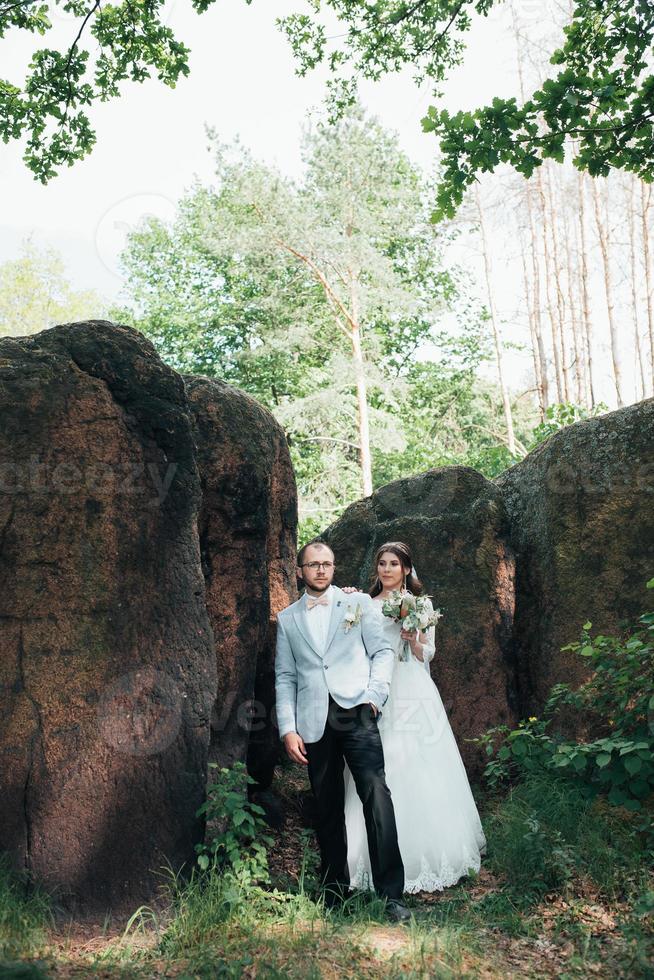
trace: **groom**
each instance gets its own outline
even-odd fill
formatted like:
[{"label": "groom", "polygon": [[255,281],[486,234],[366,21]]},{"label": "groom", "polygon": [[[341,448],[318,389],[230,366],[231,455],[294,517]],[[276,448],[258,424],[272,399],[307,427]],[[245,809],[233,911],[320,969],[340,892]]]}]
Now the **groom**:
[{"label": "groom", "polygon": [[287,754],[294,761],[307,765],[310,782],[317,802],[319,841],[326,903],[330,908],[346,897],[349,882],[344,804],[344,759],[348,764],[363,806],[373,880],[377,893],[386,900],[386,913],[392,921],[407,921],[411,915],[402,901],[404,870],[398,844],[393,802],[385,780],[383,748],[376,721],[388,696],[395,655],[386,640],[369,595],[360,593],[348,595],[332,585],[335,555],[326,544],[315,543],[304,546],[297,556],[297,574],[306,587],[304,595],[278,615],[275,669],[277,721]]}]

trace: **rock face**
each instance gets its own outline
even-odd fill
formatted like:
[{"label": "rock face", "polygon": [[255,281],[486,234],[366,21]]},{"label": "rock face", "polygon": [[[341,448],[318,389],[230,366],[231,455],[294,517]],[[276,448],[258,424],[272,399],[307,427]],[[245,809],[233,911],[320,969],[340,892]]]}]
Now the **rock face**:
[{"label": "rock face", "polygon": [[223,765],[246,757],[248,719],[244,704],[259,699],[250,751],[252,767],[263,781],[269,777],[279,741],[270,723],[272,665],[271,618],[294,596],[295,488],[284,435],[269,414],[241,392],[203,378],[184,378],[162,363],[151,343],[137,331],[102,321],[64,325],[34,336],[0,340],[0,847],[76,911],[122,907],[146,902],[160,879],[152,876],[167,859],[173,866],[192,865],[205,826],[194,814],[204,799],[209,755]]},{"label": "rock face", "polygon": [[468,467],[444,467],[389,484],[352,506],[321,536],[336,552],[336,584],[370,588],[374,551],[386,541],[403,540],[410,545],[419,577],[443,615],[436,628],[436,654],[431,666],[432,674],[441,694],[466,765],[473,775],[479,775],[483,760],[479,748],[464,741],[501,722],[511,723],[516,719],[511,631],[514,609],[514,557],[508,542],[508,524],[500,493],[486,478]]},{"label": "rock face", "polygon": [[212,715],[210,758],[224,766],[248,758],[248,772],[264,786],[270,783],[278,753],[278,734],[271,721],[274,704],[274,634],[276,613],[296,598],[295,561],[297,505],[295,483],[283,430],[255,399],[219,381],[198,377],[187,377],[202,484],[202,504],[199,517],[199,531],[208,611],[216,642],[218,678],[217,697]]},{"label": "rock face", "polygon": [[[654,398],[636,405],[564,428],[491,483],[468,468],[446,467],[390,484],[352,506],[322,536],[337,553],[337,583],[369,588],[373,553],[383,541],[402,539],[411,546],[419,576],[445,615],[436,628],[437,651],[431,667],[468,769],[478,774],[482,760],[473,746],[464,741],[499,723],[539,713],[553,684],[563,682],[577,683],[583,679],[583,660],[559,648],[578,639],[582,624],[590,619],[595,632],[614,632],[652,606],[644,583],[654,574]],[[583,729],[583,719],[566,719],[566,725]]]},{"label": "rock face", "polygon": [[511,523],[511,543],[516,553],[516,609],[514,631],[520,701],[524,713],[538,713],[552,685],[562,681],[581,681],[582,661],[573,654],[560,652],[560,647],[578,639],[582,624],[590,619],[594,631],[607,633],[648,610],[651,604],[645,585],[654,572],[654,398],[640,403],[563,429],[494,481],[503,498]]},{"label": "rock face", "polygon": [[216,658],[205,604],[197,528],[200,488],[183,379],[159,360],[151,344],[136,331],[96,321],[62,326],[31,337],[0,341],[0,452],[2,482],[0,500],[0,746],[2,847],[68,904],[106,907],[150,892],[149,869],[158,867],[164,854],[176,866],[189,859],[204,829],[194,813],[203,800],[211,708],[216,690]]},{"label": "rock face", "polygon": [[[275,613],[295,598],[296,490],[282,429],[256,401],[216,380],[180,375],[162,363],[151,343],[134,329],[92,320],[0,342],[0,846],[74,911],[118,908],[147,901],[158,881],[153,874],[164,862],[189,866],[205,827],[195,814],[205,795],[208,760],[225,765],[247,758],[249,770],[265,788],[280,750],[273,722]],[[433,671],[471,776],[479,775],[484,759],[469,741],[487,728],[539,710],[552,683],[578,679],[578,661],[560,652],[587,619],[605,633],[648,608],[645,583],[654,573],[654,400],[564,429],[492,483],[467,467],[445,467],[390,484],[349,508],[323,535],[337,555],[337,584],[369,587],[373,553],[383,541],[401,539],[411,544],[419,575],[445,616],[437,626]]]}]

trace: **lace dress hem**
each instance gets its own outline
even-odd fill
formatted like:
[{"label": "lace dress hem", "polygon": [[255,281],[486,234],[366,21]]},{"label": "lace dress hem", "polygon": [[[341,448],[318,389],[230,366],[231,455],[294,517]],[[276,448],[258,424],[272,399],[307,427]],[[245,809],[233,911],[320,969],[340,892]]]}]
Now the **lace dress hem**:
[{"label": "lace dress hem", "polygon": [[[471,873],[478,873],[481,866],[481,856],[479,852],[473,855],[466,852],[460,865],[456,868],[452,867],[444,856],[438,872],[430,867],[425,858],[422,859],[420,873],[416,878],[405,880],[404,893],[413,894],[423,891],[441,891],[456,884],[460,879],[467,876]],[[366,868],[362,856],[357,863],[356,870],[350,881],[349,890],[374,890],[371,873]],[[479,851],[485,850],[482,845]]]}]

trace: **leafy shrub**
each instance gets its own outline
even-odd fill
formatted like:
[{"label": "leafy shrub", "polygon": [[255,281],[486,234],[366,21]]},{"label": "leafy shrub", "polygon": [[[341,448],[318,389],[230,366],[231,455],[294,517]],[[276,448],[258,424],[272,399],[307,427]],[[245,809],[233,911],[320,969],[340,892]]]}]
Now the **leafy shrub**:
[{"label": "leafy shrub", "polygon": [[510,894],[515,902],[524,906],[549,891],[567,892],[577,877],[590,878],[605,897],[611,899],[622,898],[645,873],[645,844],[635,839],[634,828],[638,816],[618,811],[601,799],[590,800],[579,787],[551,772],[545,772],[538,775],[531,774],[521,783],[511,788],[507,796],[497,803],[483,822],[488,841],[487,867],[496,873],[506,877]]},{"label": "leafy shrub", "polygon": [[[38,887],[31,884],[26,875],[18,873],[11,868],[8,854],[0,854],[0,961],[5,959],[30,955],[40,948],[45,941],[46,930],[52,920],[51,904],[46,894]],[[0,975],[4,975],[4,970],[9,968],[0,962]]]},{"label": "leafy shrub", "polygon": [[[477,741],[485,744],[490,760],[484,773],[492,786],[502,781],[548,770],[570,778],[588,799],[602,794],[612,804],[639,812],[654,789],[654,612],[640,616],[635,625],[621,636],[590,635],[591,621],[583,625],[580,642],[562,647],[586,659],[593,673],[576,691],[562,683],[552,689],[541,718],[532,717],[511,731],[506,725],[490,729]],[[551,730],[562,708],[581,713],[592,721],[592,728],[601,735],[589,742],[578,741]],[[653,578],[646,585],[654,589]]]},{"label": "leafy shrub", "polygon": [[[262,807],[249,801],[247,795],[247,786],[256,782],[248,773],[244,764],[238,761],[230,768],[220,767],[216,781],[207,787],[207,798],[196,814],[205,816],[209,824],[219,828],[209,841],[197,844],[195,849],[198,854],[198,864],[203,871],[211,867],[217,870],[230,870],[238,875],[240,881],[265,882],[269,880],[267,856],[267,847],[273,843],[273,838],[265,833],[267,826]],[[219,769],[217,764],[209,763],[211,768]]]},{"label": "leafy shrub", "polygon": [[558,431],[581,420],[597,416],[609,411],[608,404],[601,402],[591,409],[572,403],[557,403],[547,407],[544,420],[535,427],[532,434],[532,440],[528,448],[532,449]]}]

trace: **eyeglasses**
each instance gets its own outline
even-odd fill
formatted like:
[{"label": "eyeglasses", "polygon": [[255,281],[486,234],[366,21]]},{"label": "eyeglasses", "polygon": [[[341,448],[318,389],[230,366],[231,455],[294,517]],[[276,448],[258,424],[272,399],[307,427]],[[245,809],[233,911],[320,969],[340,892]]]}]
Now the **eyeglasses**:
[{"label": "eyeglasses", "polygon": [[305,563],[299,567],[307,567],[313,570],[317,570],[322,567],[327,571],[334,567],[334,563],[331,561],[320,562],[312,561],[314,562]]}]

